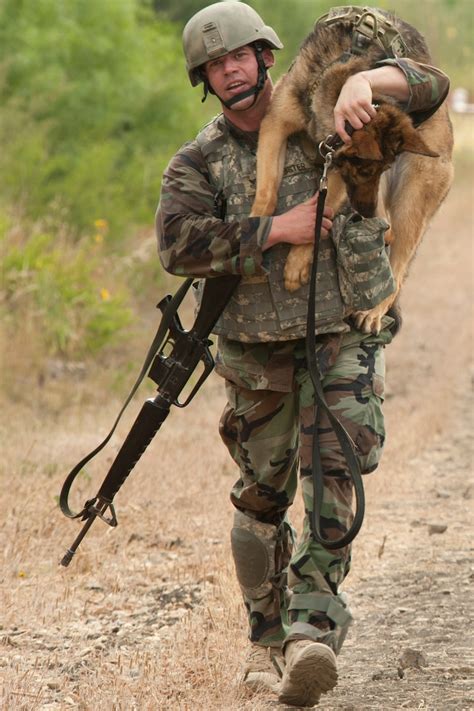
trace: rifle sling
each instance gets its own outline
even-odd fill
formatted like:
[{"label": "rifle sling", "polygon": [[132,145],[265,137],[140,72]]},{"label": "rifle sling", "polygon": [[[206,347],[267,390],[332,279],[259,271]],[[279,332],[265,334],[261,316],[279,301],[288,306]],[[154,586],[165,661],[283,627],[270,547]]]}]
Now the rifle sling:
[{"label": "rifle sling", "polygon": [[192,284],[194,280],[191,278],[187,278],[170,300],[164,312],[155,336],[150,346],[143,365],[137,379],[125,401],[110,431],[103,441],[93,450],[77,463],[68,475],[63,484],[60,495],[59,502],[62,513],[69,518],[78,518],[84,515],[86,511],[86,506],[77,514],[70,509],[68,500],[71,487],[76,478],[85,465],[95,457],[106,445],[110,440],[125,410],[129,404],[149,369],[154,357],[163,345],[176,312]]}]

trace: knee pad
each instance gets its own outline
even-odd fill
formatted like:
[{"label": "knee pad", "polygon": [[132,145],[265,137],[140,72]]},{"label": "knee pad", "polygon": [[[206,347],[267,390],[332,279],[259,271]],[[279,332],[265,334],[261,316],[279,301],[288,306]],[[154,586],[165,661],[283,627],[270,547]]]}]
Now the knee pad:
[{"label": "knee pad", "polygon": [[231,546],[238,580],[241,586],[253,597],[267,593],[271,587],[271,582],[275,575],[275,553],[278,536],[278,528],[271,524],[262,523],[248,516],[240,511],[236,511],[234,515],[234,525],[231,531]]}]

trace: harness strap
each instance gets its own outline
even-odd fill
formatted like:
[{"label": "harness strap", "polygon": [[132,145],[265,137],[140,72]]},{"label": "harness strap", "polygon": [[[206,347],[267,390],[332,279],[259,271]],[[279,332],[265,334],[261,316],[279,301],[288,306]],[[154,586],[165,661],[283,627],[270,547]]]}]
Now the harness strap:
[{"label": "harness strap", "polygon": [[288,608],[290,610],[307,610],[324,612],[329,619],[341,627],[346,626],[352,621],[353,617],[349,609],[345,603],[339,596],[329,595],[327,593],[315,592],[302,594],[300,593],[294,593],[291,598]]},{"label": "harness strap", "polygon": [[351,53],[355,55],[364,54],[371,43],[377,43],[387,56],[395,58],[408,56],[408,49],[400,33],[392,20],[374,8],[353,6],[342,6],[333,8],[317,20],[316,24],[330,25],[342,22],[350,22],[353,26]]}]

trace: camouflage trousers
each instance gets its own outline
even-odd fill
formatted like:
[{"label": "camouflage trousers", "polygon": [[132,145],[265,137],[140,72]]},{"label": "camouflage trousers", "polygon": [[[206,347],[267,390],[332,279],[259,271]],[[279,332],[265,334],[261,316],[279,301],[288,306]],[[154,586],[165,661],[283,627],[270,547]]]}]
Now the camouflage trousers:
[{"label": "camouflage trousers", "polygon": [[[313,506],[312,463],[312,437],[319,436],[324,475],[324,491],[321,522],[321,533],[333,540],[347,531],[352,519],[352,485],[339,443],[325,415],[316,418],[313,388],[306,365],[304,340],[286,342],[250,344],[220,339],[216,370],[226,379],[227,404],[220,421],[220,434],[241,473],[231,492],[231,499],[236,509],[231,539],[236,570],[248,614],[251,640],[258,644],[278,647],[288,640],[306,638],[325,642],[338,651],[352,617],[340,586],[349,571],[351,558],[350,546],[331,551],[312,540],[310,523]],[[382,409],[384,390],[384,347],[392,338],[386,327],[378,336],[365,336],[359,332],[322,336],[318,348],[318,363],[327,403],[352,437],[363,474],[373,471],[378,465],[385,437]],[[299,473],[305,512],[302,532],[297,538],[287,514],[297,491]]]}]

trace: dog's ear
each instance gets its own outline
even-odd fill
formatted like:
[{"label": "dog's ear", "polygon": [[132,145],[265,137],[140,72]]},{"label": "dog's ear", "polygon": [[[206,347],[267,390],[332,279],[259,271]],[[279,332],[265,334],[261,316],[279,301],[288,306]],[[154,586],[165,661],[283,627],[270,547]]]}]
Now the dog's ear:
[{"label": "dog's ear", "polygon": [[354,156],[362,159],[376,161],[383,161],[383,156],[380,147],[375,137],[372,132],[367,132],[363,130],[355,131],[352,137],[352,142],[345,153],[348,156]]},{"label": "dog's ear", "polygon": [[418,132],[414,129],[410,129],[409,131],[404,131],[403,138],[403,142],[401,147],[401,151],[405,151],[430,157],[439,157],[439,154],[429,149],[425,142]]}]

